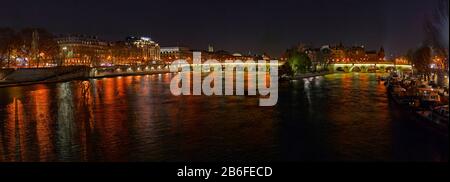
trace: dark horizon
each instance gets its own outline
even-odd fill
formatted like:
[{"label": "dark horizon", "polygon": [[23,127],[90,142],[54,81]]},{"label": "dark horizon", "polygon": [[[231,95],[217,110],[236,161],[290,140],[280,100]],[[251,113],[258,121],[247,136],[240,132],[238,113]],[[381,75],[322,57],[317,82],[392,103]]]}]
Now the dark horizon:
[{"label": "dark horizon", "polygon": [[213,45],[216,50],[226,50],[232,52],[249,53],[267,53],[277,58],[286,49],[299,43],[311,43],[317,47],[322,45],[342,43],[347,46],[358,45],[364,45],[370,50],[378,50],[382,45],[388,56],[392,54],[397,55],[404,54],[408,49],[417,47],[424,40],[423,25],[425,17],[430,14],[436,4],[436,0],[431,3],[425,0],[400,0],[396,1],[382,0],[374,0],[362,2],[354,0],[337,1],[319,0],[307,0],[299,2],[290,0],[272,1],[238,1],[232,0],[213,3],[199,0],[192,2],[177,1],[162,2],[130,0],[125,2],[121,1],[61,1],[57,2],[45,1],[6,1],[0,8],[0,18],[1,26],[10,27],[17,29],[28,27],[40,27],[48,30],[56,35],[69,33],[95,35],[106,40],[122,40],[128,36],[149,36],[162,46],[186,45],[193,49],[206,49],[209,44]]}]

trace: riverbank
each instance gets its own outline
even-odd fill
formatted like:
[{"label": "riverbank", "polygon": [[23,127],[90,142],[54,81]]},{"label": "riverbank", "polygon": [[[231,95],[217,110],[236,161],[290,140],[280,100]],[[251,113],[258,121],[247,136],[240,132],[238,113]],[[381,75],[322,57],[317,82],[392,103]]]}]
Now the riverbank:
[{"label": "riverbank", "polygon": [[[5,79],[0,80],[0,88],[7,87],[13,87],[30,85],[37,84],[44,84],[64,82],[75,80],[83,80],[101,78],[114,77],[123,76],[146,75],[160,74],[169,73],[170,71],[165,69],[163,70],[156,70],[133,72],[134,71],[114,72],[104,72],[100,74],[90,74],[91,70],[79,70],[62,74],[58,73],[55,69],[39,70],[37,71],[33,69],[31,74],[29,70],[23,69],[9,72]],[[41,73],[45,70],[45,74]]]},{"label": "riverbank", "polygon": [[131,72],[115,73],[99,75],[91,77],[88,78],[90,79],[107,78],[113,77],[124,76],[133,76],[144,75],[148,75],[161,74],[170,73],[170,70],[155,70],[151,71],[135,72]]},{"label": "riverbank", "polygon": [[333,74],[330,72],[320,72],[318,73],[311,73],[299,74],[294,76],[289,79],[292,80],[297,80],[307,78],[320,76],[324,76],[329,74]]},{"label": "riverbank", "polygon": [[63,80],[45,81],[39,81],[21,82],[4,82],[0,81],[0,88],[9,87],[13,87],[24,86],[36,84],[43,84],[56,83],[69,81],[76,80],[84,80],[82,79],[66,79],[68,80]]}]

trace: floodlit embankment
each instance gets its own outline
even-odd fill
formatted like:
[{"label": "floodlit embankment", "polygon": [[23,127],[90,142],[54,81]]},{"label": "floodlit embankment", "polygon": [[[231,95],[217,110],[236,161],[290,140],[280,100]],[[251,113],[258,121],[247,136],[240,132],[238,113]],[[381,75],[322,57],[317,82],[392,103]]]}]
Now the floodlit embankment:
[{"label": "floodlit embankment", "polygon": [[39,83],[43,83],[62,82],[71,80],[108,77],[120,76],[141,75],[151,74],[168,73],[169,71],[168,69],[156,67],[128,66],[104,67],[93,68],[85,66],[72,66],[70,67],[39,68],[4,69],[0,69],[0,87],[18,86],[34,84]]}]

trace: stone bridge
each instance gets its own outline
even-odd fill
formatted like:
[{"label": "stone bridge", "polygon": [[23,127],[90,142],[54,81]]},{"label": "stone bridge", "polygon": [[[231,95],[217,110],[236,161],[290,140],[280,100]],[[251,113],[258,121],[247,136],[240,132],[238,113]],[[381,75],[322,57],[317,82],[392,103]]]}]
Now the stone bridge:
[{"label": "stone bridge", "polygon": [[97,77],[119,76],[134,75],[150,74],[157,73],[169,72],[169,66],[164,64],[154,64],[150,65],[125,65],[121,66],[99,67],[93,67],[90,72],[89,76],[94,78]]},{"label": "stone bridge", "polygon": [[371,72],[387,72],[391,70],[399,70],[403,71],[412,70],[412,66],[411,65],[401,64],[388,63],[384,62],[385,63],[338,63],[329,65],[329,70],[335,72],[366,72],[364,73]]}]

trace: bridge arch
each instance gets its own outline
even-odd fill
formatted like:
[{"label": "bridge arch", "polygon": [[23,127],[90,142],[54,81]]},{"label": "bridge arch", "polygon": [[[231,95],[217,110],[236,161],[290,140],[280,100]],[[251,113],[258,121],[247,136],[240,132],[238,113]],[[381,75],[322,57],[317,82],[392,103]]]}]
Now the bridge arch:
[{"label": "bridge arch", "polygon": [[338,67],[333,71],[345,72],[344,68],[342,67]]},{"label": "bridge arch", "polygon": [[386,67],[385,68],[385,72],[394,71],[395,69],[395,67],[393,66],[388,66]]},{"label": "bridge arch", "polygon": [[360,66],[354,66],[350,68],[349,71],[350,72],[362,72],[362,68],[361,70]]},{"label": "bridge arch", "polygon": [[370,73],[374,73],[378,70],[377,66],[373,65],[371,65],[367,67],[367,72]]}]

